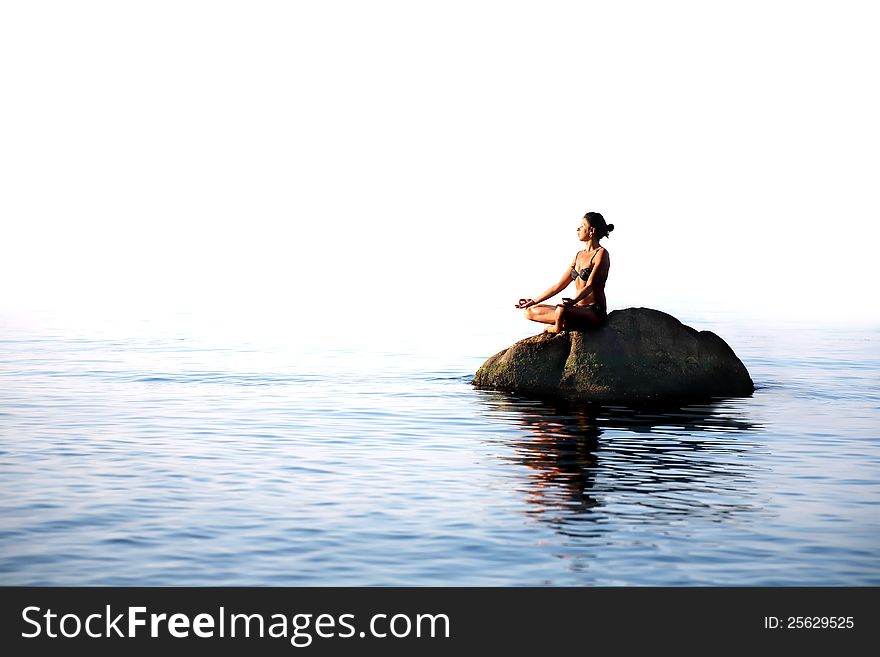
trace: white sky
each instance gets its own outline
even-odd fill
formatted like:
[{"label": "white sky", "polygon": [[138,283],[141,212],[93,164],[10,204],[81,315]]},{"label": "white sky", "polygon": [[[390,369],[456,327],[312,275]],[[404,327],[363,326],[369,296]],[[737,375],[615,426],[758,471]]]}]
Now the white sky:
[{"label": "white sky", "polygon": [[617,228],[606,243],[614,260],[607,291],[611,309],[635,305],[667,309],[716,307],[754,317],[878,322],[877,267],[880,96],[877,10],[868,2],[309,2],[13,2],[0,4],[0,239],[0,310],[43,308],[137,316],[179,309],[241,317],[280,317],[312,328],[326,322],[381,326],[406,313],[410,324],[446,326],[500,316],[520,297],[537,295],[558,278],[580,246],[573,231],[585,210],[601,211]]}]

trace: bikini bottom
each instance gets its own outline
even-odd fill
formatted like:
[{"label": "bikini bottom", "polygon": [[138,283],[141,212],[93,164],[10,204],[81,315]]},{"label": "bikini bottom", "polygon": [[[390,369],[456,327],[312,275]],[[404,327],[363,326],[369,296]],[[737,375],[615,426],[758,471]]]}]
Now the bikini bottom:
[{"label": "bikini bottom", "polygon": [[607,319],[607,311],[604,307],[597,304],[590,304],[584,307],[588,308],[594,311],[603,325]]},{"label": "bikini bottom", "polygon": [[[607,312],[605,308],[597,304],[591,304],[575,306],[573,307],[592,310],[597,316],[601,324],[604,324],[607,320]],[[566,324],[581,324],[575,317],[567,316],[566,319]]]}]

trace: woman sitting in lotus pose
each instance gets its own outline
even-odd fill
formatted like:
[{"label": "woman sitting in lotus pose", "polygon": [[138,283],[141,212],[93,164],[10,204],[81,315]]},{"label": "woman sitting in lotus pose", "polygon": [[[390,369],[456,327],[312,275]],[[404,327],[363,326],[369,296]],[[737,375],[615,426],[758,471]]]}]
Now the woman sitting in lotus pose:
[{"label": "woman sitting in lotus pose", "polygon": [[[524,310],[527,319],[552,325],[545,329],[545,333],[556,333],[569,329],[580,329],[601,325],[607,317],[607,307],[604,289],[610,266],[610,258],[606,249],[598,243],[614,229],[614,224],[608,224],[599,212],[587,212],[577,229],[579,240],[585,243],[586,248],[577,253],[570,269],[565,272],[557,284],[549,288],[536,299],[520,299],[516,307]],[[563,298],[562,303],[555,306],[541,303],[566,289],[574,279],[577,292],[575,298]]]}]

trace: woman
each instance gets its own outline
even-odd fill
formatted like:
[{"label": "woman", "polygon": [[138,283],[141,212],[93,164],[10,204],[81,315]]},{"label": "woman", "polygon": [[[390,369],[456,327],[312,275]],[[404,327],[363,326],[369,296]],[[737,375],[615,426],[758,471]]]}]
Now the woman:
[{"label": "woman", "polygon": [[[520,299],[516,307],[524,310],[527,319],[552,325],[544,332],[555,333],[568,329],[580,329],[601,325],[607,317],[607,307],[604,289],[610,266],[610,259],[607,250],[598,243],[614,229],[614,224],[608,224],[599,212],[587,212],[577,229],[579,240],[585,243],[586,248],[578,252],[571,266],[557,283],[535,299]],[[555,306],[541,303],[566,289],[574,279],[577,293],[574,298],[563,298],[561,304]]]}]

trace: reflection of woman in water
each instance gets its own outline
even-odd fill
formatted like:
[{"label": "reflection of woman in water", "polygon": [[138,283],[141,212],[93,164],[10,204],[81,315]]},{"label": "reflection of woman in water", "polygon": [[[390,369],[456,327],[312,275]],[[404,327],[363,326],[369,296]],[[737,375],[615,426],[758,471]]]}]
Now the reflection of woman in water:
[{"label": "reflection of woman in water", "polygon": [[[552,325],[544,332],[555,333],[568,329],[580,329],[601,325],[607,317],[607,307],[604,289],[610,266],[610,258],[606,249],[599,245],[599,241],[614,229],[614,224],[608,224],[599,212],[587,212],[577,229],[579,240],[585,243],[586,248],[578,252],[570,268],[563,275],[557,284],[549,288],[536,299],[520,299],[516,307],[524,310],[527,319]],[[576,284],[577,295],[573,298],[563,298],[562,303],[554,306],[540,303],[554,296],[568,287],[573,279]]]}]

